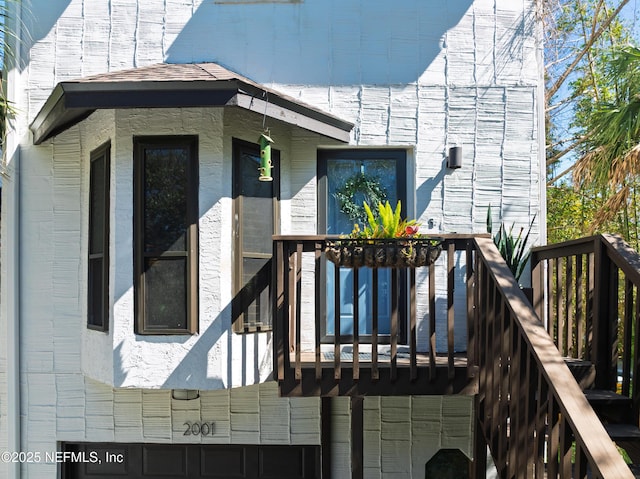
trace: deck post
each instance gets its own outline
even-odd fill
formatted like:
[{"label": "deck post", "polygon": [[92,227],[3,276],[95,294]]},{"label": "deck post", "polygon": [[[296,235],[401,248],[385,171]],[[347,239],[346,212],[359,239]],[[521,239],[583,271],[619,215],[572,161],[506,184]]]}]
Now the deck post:
[{"label": "deck post", "polygon": [[539,318],[546,327],[547,319],[545,316],[545,277],[544,270],[545,262],[540,260],[536,251],[533,251],[531,257],[531,261],[532,275],[531,284],[533,291],[533,306]]},{"label": "deck post", "polygon": [[613,350],[611,337],[616,328],[612,328],[612,322],[617,322],[617,288],[618,284],[616,270],[606,252],[606,246],[601,236],[596,236],[594,250],[595,274],[593,331],[594,336],[591,360],[594,364],[596,373],[595,384],[596,389],[612,389],[615,385],[616,376],[615,371],[616,365],[613,359]]},{"label": "deck post", "polygon": [[476,393],[474,401],[474,422],[475,426],[473,432],[473,459],[470,463],[469,477],[472,479],[486,479],[487,459],[487,444],[483,434],[482,425],[478,417],[479,405],[479,395]]},{"label": "deck post", "polygon": [[288,367],[288,344],[285,342],[288,337],[287,326],[285,323],[285,287],[286,273],[284,267],[285,250],[283,241],[274,241],[272,280],[275,287],[275,292],[272,296],[273,306],[273,315],[275,335],[275,342],[273,350],[274,370],[274,376],[279,381],[285,380],[285,372]]},{"label": "deck post", "polygon": [[332,472],[331,438],[332,434],[332,399],[329,397],[321,397],[321,404],[321,469],[322,467],[321,476],[323,478],[331,478]]},{"label": "deck post", "polygon": [[364,475],[363,461],[364,457],[363,453],[364,441],[363,437],[364,417],[364,398],[361,396],[351,396],[351,402],[351,479],[363,479]]}]

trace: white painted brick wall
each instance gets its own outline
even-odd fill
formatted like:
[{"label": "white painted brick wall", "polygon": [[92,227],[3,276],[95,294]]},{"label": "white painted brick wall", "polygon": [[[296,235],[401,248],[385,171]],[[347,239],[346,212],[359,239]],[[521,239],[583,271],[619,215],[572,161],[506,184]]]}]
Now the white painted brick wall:
[{"label": "white painted brick wall", "polygon": [[364,456],[365,477],[373,479],[406,479],[424,477],[425,465],[441,448],[460,449],[467,457],[472,458],[472,438],[473,398],[464,396],[418,396],[414,397],[367,397],[364,401]]}]

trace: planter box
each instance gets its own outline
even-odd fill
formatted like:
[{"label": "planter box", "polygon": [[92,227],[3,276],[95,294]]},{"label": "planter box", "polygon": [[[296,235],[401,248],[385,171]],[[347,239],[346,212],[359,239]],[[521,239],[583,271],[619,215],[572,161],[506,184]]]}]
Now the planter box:
[{"label": "planter box", "polygon": [[349,239],[327,240],[325,251],[327,258],[337,266],[355,268],[359,267],[382,268],[412,268],[426,266],[433,264],[440,254],[442,249],[442,240],[438,238],[401,238],[397,239]]}]

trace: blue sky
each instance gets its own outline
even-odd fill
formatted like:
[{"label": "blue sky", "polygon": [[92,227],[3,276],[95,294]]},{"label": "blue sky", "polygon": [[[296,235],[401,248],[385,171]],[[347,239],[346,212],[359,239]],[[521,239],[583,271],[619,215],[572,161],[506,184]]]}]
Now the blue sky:
[{"label": "blue sky", "polygon": [[[633,38],[636,44],[640,44],[640,0],[631,0],[623,9],[621,12],[621,16],[623,21],[630,30]],[[555,168],[555,174],[558,174],[570,166],[575,160],[575,155],[569,154],[562,158]],[[561,181],[570,181],[570,175],[562,177]],[[566,90],[568,86],[568,82],[561,88],[561,92]],[[567,121],[570,121],[571,115],[569,111],[567,111]],[[617,7],[620,3],[617,3],[611,6],[613,8]]]}]

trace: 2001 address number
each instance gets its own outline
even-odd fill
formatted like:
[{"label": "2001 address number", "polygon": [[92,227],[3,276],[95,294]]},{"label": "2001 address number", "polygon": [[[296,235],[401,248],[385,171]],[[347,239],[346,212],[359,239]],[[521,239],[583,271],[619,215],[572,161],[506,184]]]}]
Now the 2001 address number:
[{"label": "2001 address number", "polygon": [[185,428],[183,435],[186,436],[194,435],[195,436],[199,435],[204,436],[209,436],[215,434],[215,422],[194,422],[186,421],[183,425]]}]

